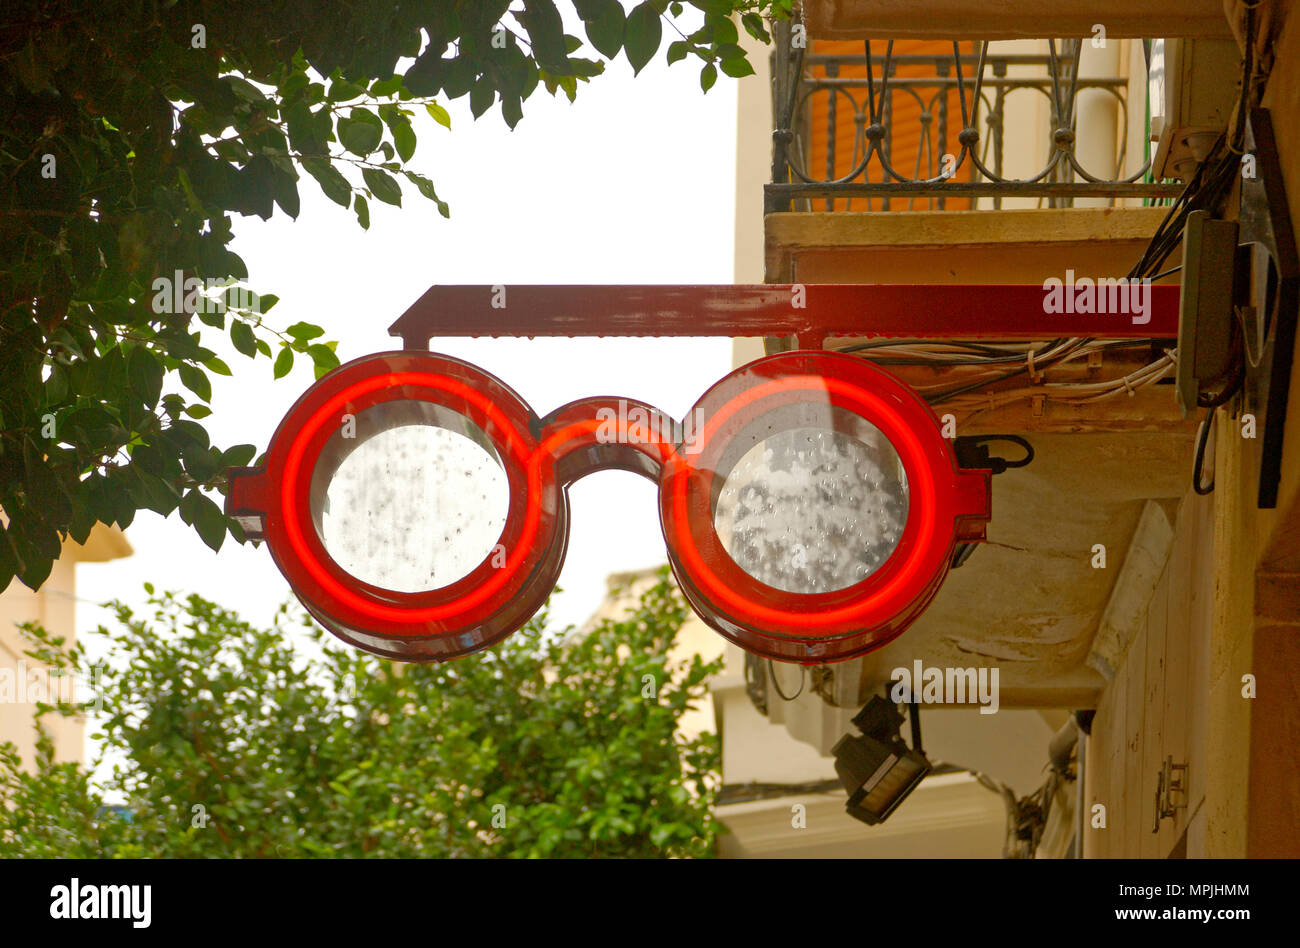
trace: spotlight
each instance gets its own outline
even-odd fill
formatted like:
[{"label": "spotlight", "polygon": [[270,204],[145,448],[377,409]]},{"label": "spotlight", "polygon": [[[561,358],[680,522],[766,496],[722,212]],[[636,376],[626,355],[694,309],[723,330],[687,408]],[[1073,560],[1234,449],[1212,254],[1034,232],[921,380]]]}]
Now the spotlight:
[{"label": "spotlight", "polygon": [[853,719],[853,723],[862,733],[861,737],[848,733],[833,746],[835,768],[842,784],[849,795],[845,810],[854,818],[871,825],[882,823],[933,768],[921,749],[918,709],[914,703],[910,709],[913,737],[910,749],[899,734],[903,718],[893,703],[879,696],[874,696]]}]

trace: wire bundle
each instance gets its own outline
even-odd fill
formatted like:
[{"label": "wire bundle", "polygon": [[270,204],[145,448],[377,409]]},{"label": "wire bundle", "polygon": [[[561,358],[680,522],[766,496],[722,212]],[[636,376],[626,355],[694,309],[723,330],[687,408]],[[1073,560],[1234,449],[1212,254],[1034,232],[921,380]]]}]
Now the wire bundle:
[{"label": "wire bundle", "polygon": [[[857,344],[842,350],[849,352],[880,351],[886,354],[871,357],[873,362],[887,365],[984,366],[988,369],[956,385],[946,384],[915,386],[931,404],[974,411],[994,408],[1036,396],[1076,403],[1101,399],[1124,393],[1131,394],[1170,375],[1176,362],[1176,350],[1170,347],[1156,359],[1136,371],[1120,377],[1090,381],[1042,382],[1044,372],[1101,352],[1128,349],[1152,349],[1167,341],[1158,339],[1111,340],[1082,338],[1057,339],[1039,346],[1004,342],[971,343],[961,342],[929,342],[922,340],[889,340]],[[1031,384],[985,392],[992,385],[1026,376]]]}]

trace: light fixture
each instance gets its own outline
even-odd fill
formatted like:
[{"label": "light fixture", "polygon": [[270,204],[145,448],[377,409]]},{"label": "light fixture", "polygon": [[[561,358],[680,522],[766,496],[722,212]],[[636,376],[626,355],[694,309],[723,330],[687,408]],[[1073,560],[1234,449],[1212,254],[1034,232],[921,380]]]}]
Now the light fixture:
[{"label": "light fixture", "polygon": [[909,716],[912,720],[912,747],[908,747],[899,733],[904,718],[893,703],[877,695],[870,700],[852,720],[862,734],[846,734],[832,748],[836,770],[842,784],[849,795],[845,810],[854,818],[871,825],[882,823],[916,787],[932,768],[921,747],[918,706],[910,705]]}]

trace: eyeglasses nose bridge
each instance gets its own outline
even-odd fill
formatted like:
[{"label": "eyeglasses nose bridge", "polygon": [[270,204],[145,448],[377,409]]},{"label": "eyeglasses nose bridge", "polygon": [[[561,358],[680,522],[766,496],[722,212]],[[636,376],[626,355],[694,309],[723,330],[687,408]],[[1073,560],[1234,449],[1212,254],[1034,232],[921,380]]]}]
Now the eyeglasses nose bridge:
[{"label": "eyeglasses nose bridge", "polygon": [[621,397],[595,396],[568,403],[542,419],[537,452],[552,461],[557,482],[566,487],[588,474],[603,470],[623,470],[638,474],[656,483],[660,481],[663,466],[680,444],[682,426],[669,415],[642,401]]}]

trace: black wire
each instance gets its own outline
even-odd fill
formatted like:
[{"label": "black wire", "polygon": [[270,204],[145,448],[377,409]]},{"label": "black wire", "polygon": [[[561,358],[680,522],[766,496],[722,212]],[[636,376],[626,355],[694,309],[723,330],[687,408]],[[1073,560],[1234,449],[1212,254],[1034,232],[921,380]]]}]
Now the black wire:
[{"label": "black wire", "polygon": [[1215,408],[1211,407],[1206,409],[1206,414],[1200,425],[1198,432],[1192,478],[1194,491],[1199,495],[1206,495],[1213,492],[1215,485],[1213,480],[1207,485],[1202,484],[1204,457],[1210,431],[1213,425]]},{"label": "black wire", "polygon": [[781,690],[777,680],[771,658],[768,661],[769,673],[771,678],[773,689],[778,696],[783,700],[787,702],[793,701],[799,697],[804,689],[806,679],[804,667],[800,666],[801,677],[799,689],[793,696],[786,696]]},{"label": "black wire", "polygon": [[932,405],[939,404],[959,395],[1007,380],[1028,372],[1028,366],[1024,365],[1012,372],[1004,373],[995,379],[983,379],[958,388],[935,394],[929,394],[924,397]]},{"label": "black wire", "polygon": [[975,436],[975,440],[979,443],[1005,442],[1014,444],[1022,448],[1025,452],[1025,456],[1019,460],[1011,461],[1000,459],[1006,468],[1023,468],[1033,461],[1035,457],[1035,452],[1031,444],[1022,436],[1011,434]]}]

